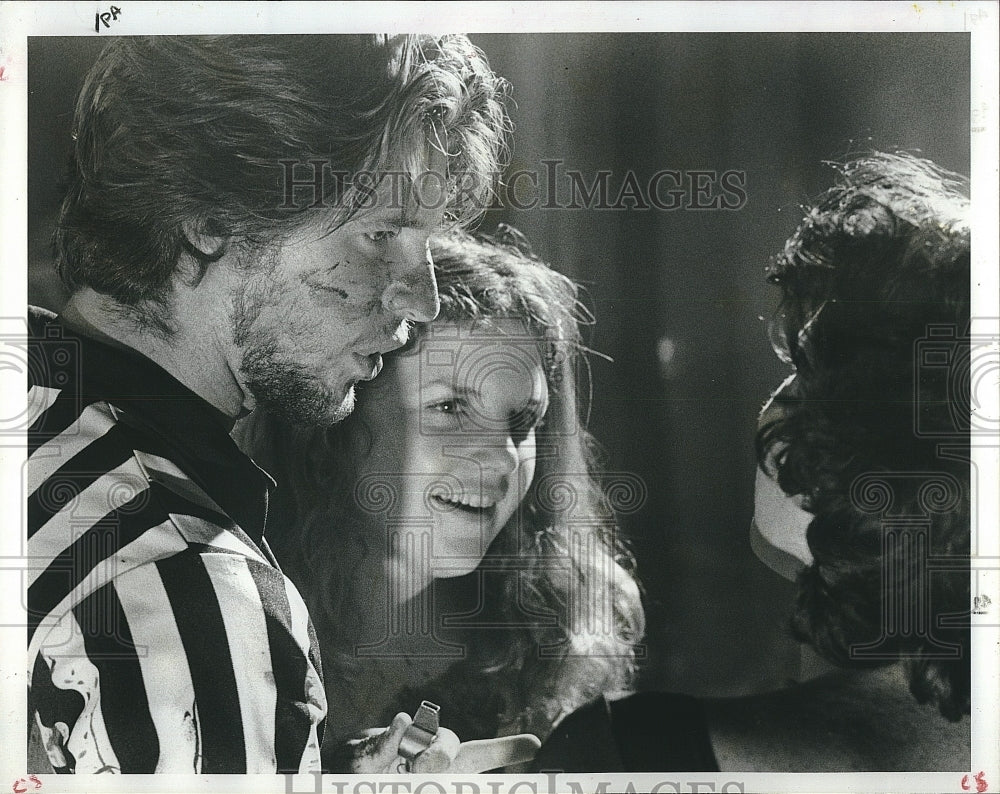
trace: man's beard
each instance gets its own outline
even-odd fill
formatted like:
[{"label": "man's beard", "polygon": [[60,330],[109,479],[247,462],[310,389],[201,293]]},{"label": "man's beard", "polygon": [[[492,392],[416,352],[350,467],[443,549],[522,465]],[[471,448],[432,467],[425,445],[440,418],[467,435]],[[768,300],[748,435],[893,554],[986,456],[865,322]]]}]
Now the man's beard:
[{"label": "man's beard", "polygon": [[234,343],[243,353],[240,371],[246,387],[260,408],[292,425],[309,426],[329,426],[345,419],[354,408],[354,386],[350,386],[346,394],[338,400],[324,383],[300,365],[281,357],[277,340],[269,330],[256,327],[262,309],[278,286],[272,277],[274,270],[273,257],[259,256],[256,265],[264,264],[263,277],[249,278],[242,282],[234,293],[232,324]]},{"label": "man's beard", "polygon": [[310,426],[328,426],[344,420],[353,411],[355,399],[354,386],[350,386],[345,396],[339,401],[322,382],[298,365],[279,358],[273,341],[257,340],[244,349],[243,361],[240,368],[247,388],[256,401],[256,409],[261,409],[291,425]]}]

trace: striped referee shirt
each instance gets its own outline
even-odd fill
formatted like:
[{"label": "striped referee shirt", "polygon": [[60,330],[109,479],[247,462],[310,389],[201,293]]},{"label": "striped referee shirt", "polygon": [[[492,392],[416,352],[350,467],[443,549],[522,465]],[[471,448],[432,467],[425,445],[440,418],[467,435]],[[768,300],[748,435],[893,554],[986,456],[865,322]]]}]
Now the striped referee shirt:
[{"label": "striped referee shirt", "polygon": [[263,537],[270,478],[237,449],[229,434],[233,422],[145,357],[74,334],[48,313],[33,309],[29,322],[29,455],[27,471],[29,713],[34,735],[56,771],[84,773],[261,773],[318,771],[326,706],[316,641],[304,603],[292,583],[282,575]]}]

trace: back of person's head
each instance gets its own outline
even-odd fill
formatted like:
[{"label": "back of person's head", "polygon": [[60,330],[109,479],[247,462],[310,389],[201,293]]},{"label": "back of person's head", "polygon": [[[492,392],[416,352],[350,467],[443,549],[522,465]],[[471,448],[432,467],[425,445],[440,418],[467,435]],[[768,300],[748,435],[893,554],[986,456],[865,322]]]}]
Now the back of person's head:
[{"label": "back of person's head", "polygon": [[55,238],[58,271],[70,290],[88,286],[125,306],[163,303],[182,251],[206,265],[225,251],[203,252],[191,243],[192,233],[259,246],[275,242],[281,235],[325,210],[335,222],[346,220],[387,173],[413,178],[425,167],[429,147],[447,154],[448,216],[466,222],[484,210],[506,152],[505,82],[493,74],[481,52],[463,36],[276,35],[272,36],[120,37],[108,44],[90,70],[77,101],[67,189]]},{"label": "back of person's head", "polygon": [[[846,666],[874,666],[902,660],[909,666],[911,691],[919,702],[932,702],[950,720],[970,711],[969,604],[970,463],[960,449],[968,443],[970,268],[969,206],[963,178],[908,154],[875,154],[843,165],[838,183],[818,200],[769,269],[769,280],[782,289],[782,301],[773,322],[776,350],[795,367],[796,377],[777,398],[781,411],[758,432],[758,458],[787,494],[799,496],[812,518],[806,537],[814,562],[801,574],[793,630],[833,662]],[[932,346],[938,358],[923,355]]]}]

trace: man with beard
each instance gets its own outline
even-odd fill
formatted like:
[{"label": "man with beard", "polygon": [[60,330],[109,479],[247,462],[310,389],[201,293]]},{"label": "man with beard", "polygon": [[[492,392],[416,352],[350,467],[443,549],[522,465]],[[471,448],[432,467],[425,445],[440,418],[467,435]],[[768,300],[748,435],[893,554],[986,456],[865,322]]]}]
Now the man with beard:
[{"label": "man with beard", "polygon": [[[106,47],[87,76],[76,106],[68,185],[55,238],[57,268],[72,294],[61,315],[31,311],[27,491],[29,550],[29,711],[37,770],[90,773],[266,773],[318,771],[325,703],[315,636],[300,596],[278,569],[263,537],[271,479],[238,450],[229,435],[235,419],[261,405],[295,423],[332,424],[351,412],[354,383],[377,376],[382,354],[406,342],[409,323],[434,319],[439,303],[426,241],[445,221],[464,222],[484,206],[505,149],[504,86],[466,37],[122,37]],[[357,753],[373,772],[394,764],[405,718]],[[430,771],[446,764],[458,745],[453,733],[414,760],[413,771]]]}]

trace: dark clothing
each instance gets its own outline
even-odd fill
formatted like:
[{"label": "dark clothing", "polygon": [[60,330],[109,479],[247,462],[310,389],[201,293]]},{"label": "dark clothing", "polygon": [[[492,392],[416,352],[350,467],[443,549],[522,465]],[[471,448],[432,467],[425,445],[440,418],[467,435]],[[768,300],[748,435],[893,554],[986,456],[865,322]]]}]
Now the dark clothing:
[{"label": "dark clothing", "polygon": [[558,724],[539,752],[533,764],[533,771],[578,773],[673,772],[719,771],[710,740],[703,704],[700,700],[686,695],[655,692],[642,692],[620,699],[609,699],[603,696],[580,708]]}]

